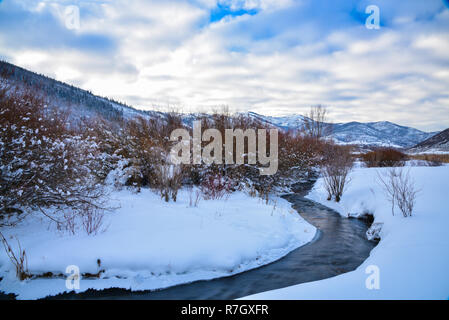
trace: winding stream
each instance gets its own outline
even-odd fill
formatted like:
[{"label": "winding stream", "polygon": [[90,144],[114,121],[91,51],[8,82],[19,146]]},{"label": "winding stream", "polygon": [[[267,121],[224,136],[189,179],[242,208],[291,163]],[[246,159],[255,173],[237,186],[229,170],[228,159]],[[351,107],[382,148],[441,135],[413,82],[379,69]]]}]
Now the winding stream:
[{"label": "winding stream", "polygon": [[62,299],[234,299],[261,292],[327,278],[356,269],[369,255],[376,243],[367,240],[365,234],[369,225],[366,221],[342,218],[338,213],[324,206],[303,197],[304,191],[283,196],[288,200],[304,219],[319,229],[313,241],[293,251],[283,258],[270,264],[232,276],[213,280],[199,281],[156,291],[133,292],[123,289],[108,289],[100,291],[91,290],[78,294],[71,293],[59,295],[51,298]]}]

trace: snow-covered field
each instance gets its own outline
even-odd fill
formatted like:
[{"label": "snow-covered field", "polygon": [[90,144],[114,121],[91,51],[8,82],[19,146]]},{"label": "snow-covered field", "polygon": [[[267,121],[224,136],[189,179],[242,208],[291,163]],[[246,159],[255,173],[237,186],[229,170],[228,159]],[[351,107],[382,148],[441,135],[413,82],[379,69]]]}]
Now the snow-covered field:
[{"label": "snow-covered field", "polygon": [[14,268],[1,247],[0,254],[0,277],[5,277],[0,283],[0,291],[18,294],[18,299],[34,299],[67,291],[65,283],[67,265],[77,265],[82,273],[95,274],[104,269],[99,278],[85,278],[80,281],[80,291],[116,287],[140,290],[162,288],[192,281],[228,276],[275,261],[291,251],[313,239],[316,229],[305,221],[292,209],[287,201],[279,198],[268,206],[258,198],[252,198],[243,193],[235,193],[225,200],[200,200],[198,207],[189,206],[189,192],[181,191],[177,202],[164,203],[154,192],[144,189],[138,195],[127,190],[113,192],[113,204],[121,207],[106,216],[106,231],[95,236],[89,236],[82,232],[73,236],[56,230],[49,220],[39,215],[31,215],[16,228],[2,230],[13,246],[17,243],[9,237],[17,235],[27,255],[29,271],[34,275],[50,272],[54,275],[62,275],[58,278],[37,278],[20,282],[16,279]]},{"label": "snow-covered field", "polygon": [[440,149],[431,148],[429,149],[422,150],[418,152],[410,152],[410,154],[415,155],[435,154],[440,154],[442,155],[449,154],[449,151],[442,150]]},{"label": "snow-covered field", "polygon": [[[354,271],[331,278],[302,284],[249,296],[248,299],[449,299],[449,165],[439,167],[410,167],[410,173],[421,190],[417,199],[414,215],[405,219],[397,208],[392,217],[391,206],[377,181],[376,171],[383,172],[388,168],[356,168],[352,174],[352,180],[343,196],[340,204],[327,201],[322,178],[318,180],[313,189],[307,197],[336,210],[343,216],[368,212],[374,215],[376,223],[383,223],[380,243],[375,247],[366,261]],[[370,281],[378,274],[379,288],[368,289],[366,283],[368,276]]]}]

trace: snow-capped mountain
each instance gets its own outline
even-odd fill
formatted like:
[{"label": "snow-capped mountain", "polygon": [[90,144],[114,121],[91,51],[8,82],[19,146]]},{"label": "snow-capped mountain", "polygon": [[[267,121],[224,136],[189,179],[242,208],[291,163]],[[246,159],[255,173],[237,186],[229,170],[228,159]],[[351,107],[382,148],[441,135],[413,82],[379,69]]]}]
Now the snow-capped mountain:
[{"label": "snow-capped mountain", "polygon": [[254,112],[248,112],[244,114],[263,123],[266,123],[275,127],[286,130],[291,129],[297,129],[302,128],[307,117],[301,115],[279,116],[281,117],[266,116],[258,114]]},{"label": "snow-capped mountain", "polygon": [[[132,118],[138,116],[155,119],[165,119],[167,114],[162,112],[139,110],[120,102],[94,95],[90,92],[33,72],[6,62],[0,61],[0,77],[18,86],[23,85],[33,86],[48,98],[49,104],[57,107],[70,108],[73,117],[87,117],[99,114],[111,121]],[[436,132],[427,133],[413,128],[402,126],[386,121],[365,123],[355,122],[330,124],[326,122],[324,131],[330,133],[329,137],[333,138],[338,144],[355,144],[363,146],[389,146],[403,148],[409,148],[433,136]],[[283,130],[302,128],[307,117],[298,114],[278,117],[261,115],[254,112],[247,112],[242,113],[258,121]],[[201,114],[184,114],[183,119],[184,123],[189,126]]]},{"label": "snow-capped mountain", "polygon": [[[436,132],[424,132],[414,128],[399,125],[386,121],[376,122],[362,123],[358,122],[338,123],[335,124],[329,123],[324,124],[327,128],[323,131],[328,132],[329,137],[333,138],[336,143],[343,144],[354,144],[364,146],[389,146],[399,148],[405,148],[413,146],[422,141],[436,134]],[[281,117],[264,116],[250,111],[248,115],[261,121],[282,129],[297,129],[302,128],[307,117],[300,115],[285,116]]]},{"label": "snow-capped mountain", "polygon": [[410,147],[430,137],[436,133],[434,132],[424,132],[414,128],[399,125],[386,121],[379,122],[362,123],[358,122],[340,123],[332,125],[332,136],[337,143],[346,144],[354,144],[368,146],[388,146],[400,148],[405,148]]}]

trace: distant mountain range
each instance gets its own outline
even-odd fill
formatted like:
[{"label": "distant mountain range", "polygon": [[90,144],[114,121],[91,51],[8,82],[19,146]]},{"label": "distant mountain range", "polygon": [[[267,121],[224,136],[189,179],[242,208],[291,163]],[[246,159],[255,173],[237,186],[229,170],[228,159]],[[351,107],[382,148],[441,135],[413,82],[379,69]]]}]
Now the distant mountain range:
[{"label": "distant mountain range", "polygon": [[340,123],[333,125],[332,136],[337,143],[346,144],[354,144],[368,146],[388,146],[400,148],[409,148],[426,139],[427,139],[437,133],[435,132],[424,132],[417,129],[400,125],[386,121],[379,122],[362,123],[358,122]]},{"label": "distant mountain range", "polygon": [[[326,130],[336,143],[341,144],[352,144],[364,146],[389,146],[397,148],[409,148],[426,139],[436,134],[436,132],[425,132],[409,127],[402,126],[386,121],[376,122],[362,123],[358,122],[338,123],[325,123]],[[281,129],[290,129],[301,128],[304,124],[306,117],[301,115],[297,115],[278,117],[263,116],[252,112],[248,112],[252,117],[275,126]]]},{"label": "distant mountain range", "polygon": [[[53,79],[27,70],[6,62],[0,61],[0,76],[6,77],[8,81],[20,86],[22,84],[36,86],[40,92],[44,94],[51,105],[66,108],[70,108],[72,117],[87,117],[99,114],[110,120],[127,119],[139,116],[150,118],[163,119],[167,116],[164,112],[139,110],[118,101],[94,95],[90,92]],[[402,126],[386,121],[363,123],[358,122],[338,123],[326,123],[326,132],[330,132],[329,137],[339,144],[353,144],[366,147],[383,146],[388,146],[400,148],[410,148],[434,136],[438,132],[425,132],[409,127]],[[254,112],[246,112],[248,116],[283,130],[303,128],[305,117],[301,115],[294,115],[278,117],[260,115]],[[183,115],[185,124],[191,124],[197,115],[193,114]]]}]

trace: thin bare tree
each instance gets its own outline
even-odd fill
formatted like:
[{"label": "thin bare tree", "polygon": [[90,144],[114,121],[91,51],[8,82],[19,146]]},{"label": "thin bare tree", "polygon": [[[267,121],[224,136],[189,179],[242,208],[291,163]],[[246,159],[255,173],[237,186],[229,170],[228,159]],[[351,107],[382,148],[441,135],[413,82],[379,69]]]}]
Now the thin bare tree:
[{"label": "thin bare tree", "polygon": [[305,119],[304,118],[304,123],[303,128],[305,133],[309,136],[314,138],[319,139],[327,134],[328,127],[325,122],[327,117],[327,108],[320,104],[311,107],[309,113]]},{"label": "thin bare tree", "polygon": [[394,216],[394,212],[396,196],[397,188],[396,186],[397,182],[398,171],[393,167],[394,168],[390,168],[387,172],[382,175],[378,170],[377,173],[377,177],[378,181],[382,187],[386,196],[388,200],[391,204],[391,211],[393,216]]},{"label": "thin bare tree", "polygon": [[328,194],[328,200],[334,198],[336,202],[339,202],[347,185],[350,181],[349,174],[353,165],[353,159],[350,148],[345,146],[329,145],[325,151],[325,158],[323,162],[321,170],[325,185],[326,190]]}]

